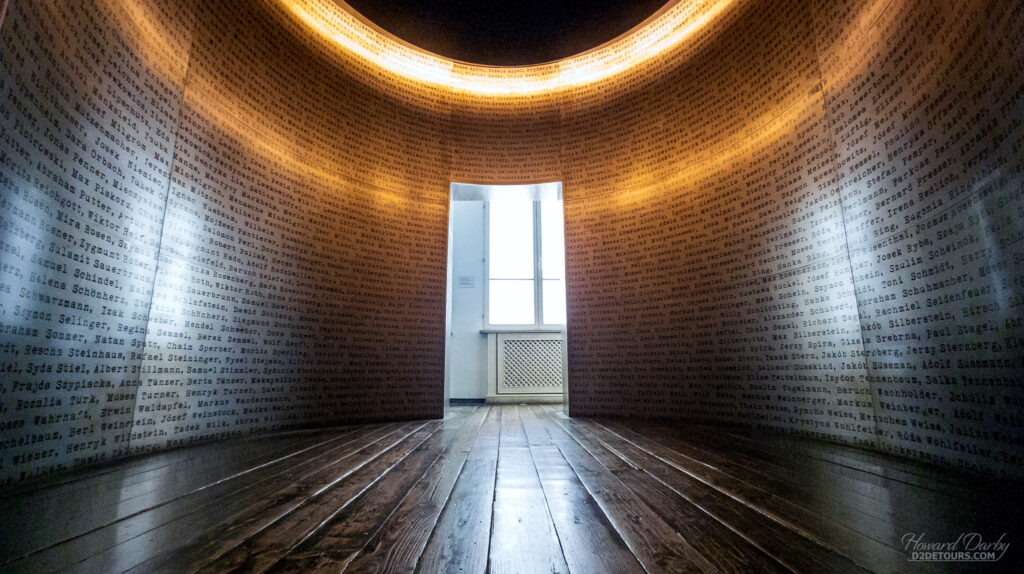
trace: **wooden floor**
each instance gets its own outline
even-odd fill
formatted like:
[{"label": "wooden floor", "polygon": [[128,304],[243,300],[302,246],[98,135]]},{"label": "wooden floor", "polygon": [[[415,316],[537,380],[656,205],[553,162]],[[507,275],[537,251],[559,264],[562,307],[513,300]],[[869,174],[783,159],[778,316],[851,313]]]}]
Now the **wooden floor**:
[{"label": "wooden floor", "polygon": [[[0,572],[388,572],[601,573],[717,571],[728,572],[861,572],[1020,571],[1024,532],[1016,521],[1021,499],[1007,484],[971,478],[856,449],[783,436],[617,420],[567,418],[558,406],[454,406],[444,420],[366,425],[247,438],[170,451],[58,479],[1,497]],[[999,562],[984,564],[910,562],[900,539],[910,532],[932,542],[948,542],[973,531],[994,543],[1004,532],[1011,547]]]}]

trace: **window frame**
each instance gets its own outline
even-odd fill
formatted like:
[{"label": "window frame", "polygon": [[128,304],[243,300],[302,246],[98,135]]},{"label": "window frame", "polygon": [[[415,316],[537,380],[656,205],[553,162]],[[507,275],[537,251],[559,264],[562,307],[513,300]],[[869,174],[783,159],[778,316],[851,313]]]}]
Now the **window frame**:
[{"label": "window frame", "polygon": [[[533,282],[534,304],[534,319],[533,323],[515,324],[491,324],[490,319],[490,287],[492,279],[490,273],[490,212],[492,200],[483,201],[484,233],[483,249],[484,255],[484,309],[483,318],[484,330],[491,331],[552,331],[561,330],[565,323],[543,323],[544,302],[543,291],[543,242],[541,220],[541,199],[531,199],[532,209],[533,261],[533,278],[527,279]],[[562,199],[547,201],[558,201],[560,208],[564,209]],[[564,267],[561,280],[565,284]],[[564,236],[564,215],[563,217],[563,238]]]}]

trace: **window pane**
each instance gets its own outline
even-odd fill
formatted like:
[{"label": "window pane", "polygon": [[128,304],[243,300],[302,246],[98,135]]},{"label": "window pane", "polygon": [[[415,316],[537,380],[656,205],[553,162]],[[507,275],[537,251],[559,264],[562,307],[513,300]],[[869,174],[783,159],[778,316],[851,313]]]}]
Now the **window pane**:
[{"label": "window pane", "polygon": [[543,278],[548,279],[557,279],[564,278],[564,233],[562,201],[556,200],[541,201],[541,238]]},{"label": "window pane", "polygon": [[496,201],[489,204],[489,265],[491,278],[514,279],[532,279],[534,275],[533,246],[533,214],[532,201]]},{"label": "window pane", "polygon": [[566,320],[565,289],[563,280],[544,280],[542,285],[543,289],[543,324],[565,324]]},{"label": "window pane", "polygon": [[533,325],[535,320],[534,301],[534,282],[530,280],[489,280],[489,323],[496,325]]}]

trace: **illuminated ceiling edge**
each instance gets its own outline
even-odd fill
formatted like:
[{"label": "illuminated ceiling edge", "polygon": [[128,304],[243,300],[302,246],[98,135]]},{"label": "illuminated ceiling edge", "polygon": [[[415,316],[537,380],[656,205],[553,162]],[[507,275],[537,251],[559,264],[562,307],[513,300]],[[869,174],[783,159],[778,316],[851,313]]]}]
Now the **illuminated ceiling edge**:
[{"label": "illuminated ceiling edge", "polygon": [[560,91],[598,82],[640,66],[677,46],[700,30],[736,0],[676,0],[640,26],[601,46],[575,56],[544,64],[525,66],[496,67],[458,62],[409,45],[364,19],[352,8],[340,0],[276,0],[294,17],[327,42],[380,68],[411,81],[448,89],[460,93],[484,96],[520,96]]}]

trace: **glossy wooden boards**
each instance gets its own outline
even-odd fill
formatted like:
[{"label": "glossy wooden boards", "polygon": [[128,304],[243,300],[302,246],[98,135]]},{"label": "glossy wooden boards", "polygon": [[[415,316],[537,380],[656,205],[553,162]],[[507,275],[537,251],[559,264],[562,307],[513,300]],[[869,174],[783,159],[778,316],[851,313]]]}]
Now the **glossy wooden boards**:
[{"label": "glossy wooden boards", "polygon": [[160,572],[549,572],[942,572],[944,564],[914,563],[901,540],[907,533],[924,534],[930,540],[952,541],[960,532],[975,532],[993,543],[1005,532],[1011,547],[999,561],[978,571],[1011,570],[1020,564],[1012,483],[988,481],[855,448],[777,434],[733,432],[711,427],[663,425],[633,421],[566,417],[558,407],[515,405],[454,407],[447,419],[346,427],[231,440],[151,455],[0,498],[7,519],[23,528],[7,528],[0,536],[0,572],[101,571]]}]

